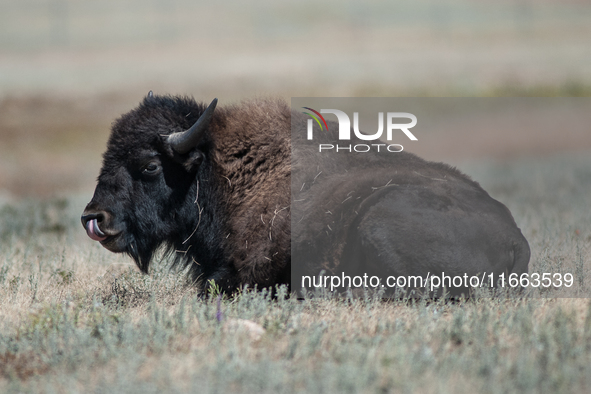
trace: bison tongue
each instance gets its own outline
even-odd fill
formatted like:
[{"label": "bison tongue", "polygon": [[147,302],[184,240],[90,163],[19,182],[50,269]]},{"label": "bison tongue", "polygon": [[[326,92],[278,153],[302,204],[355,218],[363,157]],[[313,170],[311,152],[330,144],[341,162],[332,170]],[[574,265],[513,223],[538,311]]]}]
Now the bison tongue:
[{"label": "bison tongue", "polygon": [[97,219],[91,219],[93,220],[89,220],[86,224],[86,229],[88,236],[92,239],[96,241],[102,241],[106,239],[107,238],[103,232],[102,232],[98,226]]}]

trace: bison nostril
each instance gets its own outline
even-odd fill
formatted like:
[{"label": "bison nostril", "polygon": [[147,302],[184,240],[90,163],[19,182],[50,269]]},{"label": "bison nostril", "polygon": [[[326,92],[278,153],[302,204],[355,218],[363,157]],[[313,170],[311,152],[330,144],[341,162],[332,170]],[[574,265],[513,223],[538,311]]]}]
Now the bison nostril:
[{"label": "bison nostril", "polygon": [[85,211],[81,217],[82,224],[90,238],[96,241],[102,241],[106,239],[108,235],[99,225],[99,223],[103,223],[103,228],[106,224],[108,227],[108,221],[109,217],[107,212],[101,211],[89,212]]},{"label": "bison nostril", "polygon": [[83,227],[87,228],[87,223],[95,219],[97,223],[109,222],[108,221],[109,214],[103,211],[93,212],[87,212],[85,211],[81,217],[81,220]]}]

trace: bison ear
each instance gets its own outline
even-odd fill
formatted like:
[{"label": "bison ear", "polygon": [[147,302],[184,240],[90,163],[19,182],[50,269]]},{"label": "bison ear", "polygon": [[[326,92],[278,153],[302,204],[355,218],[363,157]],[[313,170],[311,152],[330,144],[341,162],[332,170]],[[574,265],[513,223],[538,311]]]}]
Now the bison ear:
[{"label": "bison ear", "polygon": [[191,173],[196,172],[199,168],[204,159],[204,154],[199,150],[195,149],[189,153],[188,157],[184,158],[181,163],[187,172]]}]

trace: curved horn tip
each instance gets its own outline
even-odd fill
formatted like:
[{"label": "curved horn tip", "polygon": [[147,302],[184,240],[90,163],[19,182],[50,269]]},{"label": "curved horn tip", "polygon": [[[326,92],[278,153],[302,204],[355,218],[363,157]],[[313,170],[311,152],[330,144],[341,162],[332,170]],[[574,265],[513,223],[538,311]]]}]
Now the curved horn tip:
[{"label": "curved horn tip", "polygon": [[153,98],[154,96],[153,92],[154,91],[150,90],[147,96],[149,98]]},{"label": "curved horn tip", "polygon": [[174,151],[182,154],[186,153],[198,144],[204,134],[213,115],[218,100],[215,98],[200,116],[196,122],[188,129],[182,132],[174,133],[168,136],[168,142]]}]

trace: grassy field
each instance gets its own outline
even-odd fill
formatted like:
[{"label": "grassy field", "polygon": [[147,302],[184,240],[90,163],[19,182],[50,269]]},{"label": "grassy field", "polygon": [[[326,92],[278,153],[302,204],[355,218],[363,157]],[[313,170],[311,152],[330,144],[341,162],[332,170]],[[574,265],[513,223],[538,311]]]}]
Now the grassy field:
[{"label": "grassy field", "polygon": [[502,161],[464,161],[459,167],[481,182],[492,195],[507,204],[532,246],[531,272],[573,273],[576,282],[571,294],[582,298],[554,298],[561,293],[551,289],[541,298],[514,300],[484,298],[452,304],[441,302],[382,302],[369,293],[365,298],[339,300],[323,297],[301,301],[280,297],[274,301],[265,293],[246,292],[232,299],[219,300],[214,293],[202,299],[184,282],[182,273],[170,272],[163,261],[150,276],[141,275],[126,257],[111,254],[87,238],[77,219],[89,195],[76,193],[66,197],[24,200],[3,205],[0,211],[0,392],[221,392],[346,392],[495,393],[586,392],[591,386],[591,305],[589,297],[589,247],[591,239],[591,161],[588,152],[544,158],[525,158]]},{"label": "grassy field", "polygon": [[563,84],[573,85],[575,91],[591,84],[591,53],[589,47],[591,5],[585,0],[396,0],[337,1],[285,0],[281,2],[258,0],[246,3],[235,0],[218,3],[184,0],[117,1],[105,0],[99,3],[89,0],[0,0],[0,97],[42,94],[56,96],[107,94],[115,91],[142,95],[151,89],[157,92],[194,92],[210,99],[217,96],[221,102],[237,96],[237,91],[292,96],[392,96],[416,94],[474,96],[488,90],[510,90],[548,86],[551,90]]},{"label": "grassy field", "polygon": [[299,0],[209,3],[180,0],[168,1],[0,0],[0,393],[128,393],[185,392],[214,393],[498,393],[589,392],[591,388],[591,139],[587,117],[580,117],[579,129],[564,121],[570,111],[543,114],[543,109],[515,121],[529,130],[507,128],[503,117],[477,122],[478,130],[461,122],[421,139],[420,156],[457,165],[509,207],[532,248],[530,272],[574,274],[573,288],[550,289],[526,299],[478,298],[465,303],[381,301],[375,295],[339,301],[323,295],[302,301],[249,292],[222,301],[214,294],[200,298],[180,273],[171,272],[163,261],[148,276],[140,274],[128,257],[111,254],[87,237],[78,219],[92,192],[112,120],[135,106],[147,92],[195,95],[198,100],[220,99],[220,106],[255,95],[296,96],[590,96],[591,92],[590,8],[585,0],[481,0],[413,0],[349,2]]}]

